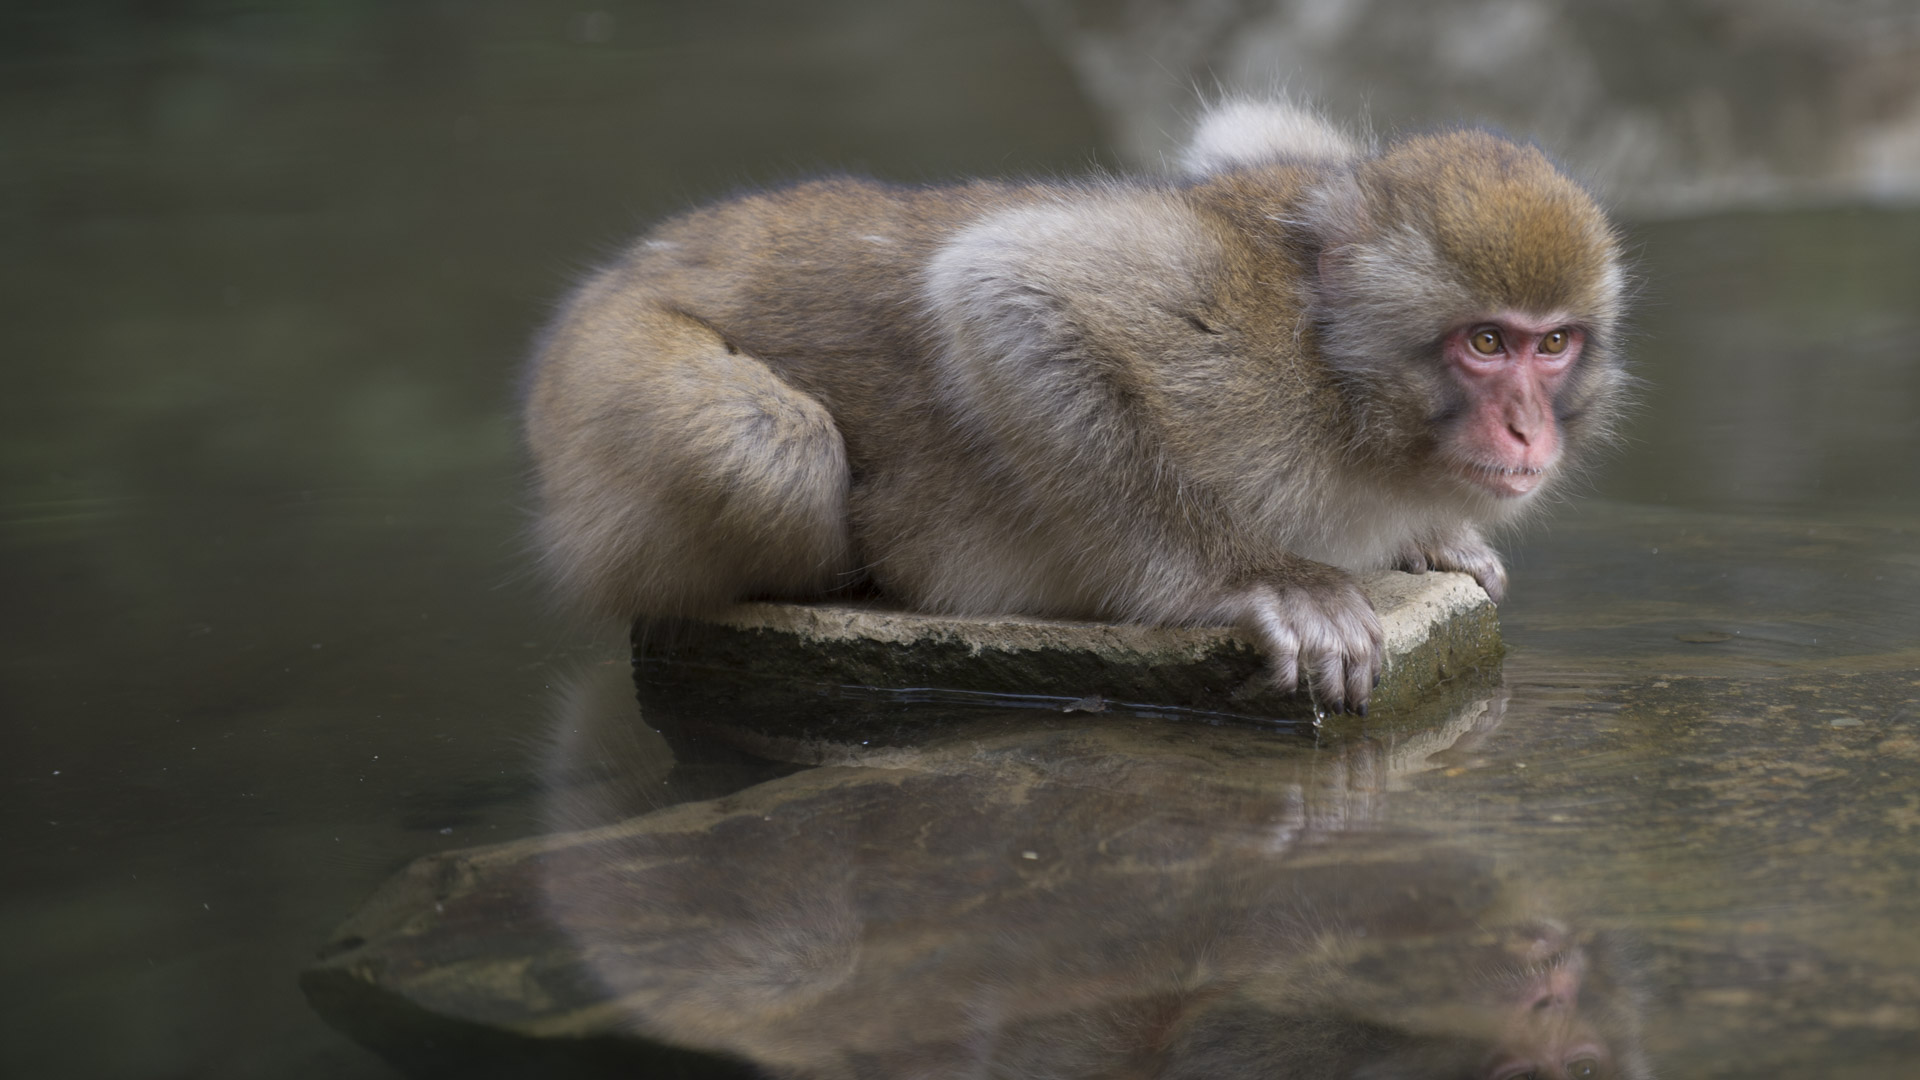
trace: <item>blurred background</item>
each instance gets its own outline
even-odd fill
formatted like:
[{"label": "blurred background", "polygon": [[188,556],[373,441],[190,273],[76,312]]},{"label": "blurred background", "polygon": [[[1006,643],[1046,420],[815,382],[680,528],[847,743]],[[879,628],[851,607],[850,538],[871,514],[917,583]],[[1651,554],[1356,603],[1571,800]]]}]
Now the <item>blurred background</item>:
[{"label": "blurred background", "polygon": [[[1380,133],[1466,121],[1538,139],[1621,212],[1643,287],[1633,352],[1647,402],[1583,511],[1560,515],[1519,547],[1508,631],[1521,665],[1613,594],[1697,579],[1738,549],[1725,602],[1788,605],[1759,660],[1818,671],[1911,670],[1920,608],[1920,6],[1908,0],[1615,2],[1364,0],[847,0],[673,3],[75,1],[0,11],[0,784],[1,1074],[86,1076],[381,1076],[387,1066],[313,1017],[293,980],[328,932],[386,876],[417,854],[530,833],[539,825],[536,767],[557,670],[625,663],[620,631],[555,617],[530,574],[514,386],[526,343],[570,284],[660,215],[737,190],[840,169],[902,181],[1159,169],[1204,98],[1281,89]],[[1592,666],[1645,650],[1627,622],[1592,619],[1614,636],[1565,638]],[[1662,579],[1641,553],[1688,529],[1700,542],[1688,576]],[[1920,831],[1887,817],[1885,865],[1911,875]],[[1878,1026],[1881,1047],[1914,1048],[1920,1012]],[[1856,665],[1804,642],[1837,619]],[[1877,704],[1896,722],[1916,720],[1897,694]]]},{"label": "blurred background", "polygon": [[1572,165],[1620,209],[1638,218],[1731,209],[1862,202],[1907,203],[1920,195],[1920,14],[1908,0],[1846,0],[1817,4],[1786,0],[1623,0],[1458,0],[1287,0],[1171,3],[1032,0],[1031,6],[1095,103],[1119,152],[1134,160],[1162,154],[1178,141],[1197,88],[1244,91],[1281,87],[1389,131],[1404,125],[1483,123],[1538,139]]}]

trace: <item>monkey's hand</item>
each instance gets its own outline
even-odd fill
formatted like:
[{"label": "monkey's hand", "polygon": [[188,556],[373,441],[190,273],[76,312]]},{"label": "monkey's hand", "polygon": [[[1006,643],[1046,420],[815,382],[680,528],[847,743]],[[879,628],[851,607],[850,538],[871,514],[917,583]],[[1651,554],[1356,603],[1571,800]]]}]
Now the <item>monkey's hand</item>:
[{"label": "monkey's hand", "polygon": [[1312,569],[1285,583],[1257,587],[1242,597],[1242,622],[1260,634],[1272,658],[1274,685],[1289,692],[1300,688],[1304,677],[1317,705],[1332,712],[1349,711],[1365,716],[1371,689],[1377,684],[1383,664],[1383,631],[1377,615],[1350,575],[1334,568],[1310,564]]},{"label": "monkey's hand", "polygon": [[1468,529],[1449,537],[1436,537],[1410,543],[1402,552],[1395,565],[1396,569],[1417,573],[1431,570],[1464,572],[1473,576],[1496,604],[1504,598],[1508,577],[1501,559],[1491,546],[1475,531]]}]

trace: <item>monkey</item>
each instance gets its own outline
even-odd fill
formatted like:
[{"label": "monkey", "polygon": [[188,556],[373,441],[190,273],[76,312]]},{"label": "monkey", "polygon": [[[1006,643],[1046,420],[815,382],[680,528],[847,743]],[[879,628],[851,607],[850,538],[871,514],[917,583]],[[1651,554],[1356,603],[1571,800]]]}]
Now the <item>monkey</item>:
[{"label": "monkey", "polygon": [[608,616],[672,620],[748,598],[812,599],[864,588],[917,611],[1243,626],[1263,645],[1277,687],[1310,692],[1321,709],[1364,713],[1382,667],[1381,626],[1352,575],[1374,569],[1466,571],[1499,602],[1508,576],[1487,534],[1519,517],[1613,431],[1631,381],[1615,343],[1626,291],[1620,238],[1595,199],[1536,147],[1471,127],[1363,140],[1286,103],[1230,102],[1203,116],[1176,175],[901,186],[842,175],[742,195],[669,218],[577,287],[539,338],[529,368],[524,425],[537,485],[536,540],[563,593]]}]

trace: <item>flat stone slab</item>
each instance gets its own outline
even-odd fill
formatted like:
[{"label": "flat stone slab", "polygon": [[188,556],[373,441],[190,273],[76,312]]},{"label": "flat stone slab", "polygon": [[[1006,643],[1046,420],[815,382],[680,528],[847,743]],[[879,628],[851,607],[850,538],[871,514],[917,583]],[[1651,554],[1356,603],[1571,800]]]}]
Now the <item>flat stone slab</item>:
[{"label": "flat stone slab", "polygon": [[[1276,693],[1267,680],[1267,662],[1253,636],[1236,628],[1148,626],[1019,617],[961,617],[918,614],[871,605],[758,603],[739,605],[712,619],[683,622],[667,629],[635,627],[634,652],[643,688],[713,682],[716,674],[771,683],[935,696],[1024,699],[1066,708],[1187,711],[1258,720],[1298,720],[1315,715],[1308,695]],[[1466,574],[1380,572],[1360,578],[1385,630],[1386,665],[1370,706],[1374,714],[1412,709],[1462,674],[1496,672],[1503,651],[1495,606],[1477,583]]]}]

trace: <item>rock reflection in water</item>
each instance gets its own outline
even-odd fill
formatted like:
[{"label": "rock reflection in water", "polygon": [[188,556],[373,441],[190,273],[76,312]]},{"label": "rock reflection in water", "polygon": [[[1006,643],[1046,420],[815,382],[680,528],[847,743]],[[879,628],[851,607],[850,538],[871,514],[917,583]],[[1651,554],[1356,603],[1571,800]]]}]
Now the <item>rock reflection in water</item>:
[{"label": "rock reflection in water", "polygon": [[[594,781],[556,785],[556,823],[602,826],[569,835],[534,857],[548,915],[563,930],[626,1026],[653,1039],[749,1061],[776,1074],[806,1076],[1346,1076],[1389,1077],[1650,1076],[1639,1036],[1642,1001],[1629,952],[1608,936],[1568,926],[1492,860],[1421,833],[1377,825],[1379,804],[1400,777],[1459,759],[1501,717],[1501,698],[1466,706],[1444,730],[1318,745],[1238,730],[1162,722],[973,714],[934,742],[795,773],[724,796],[631,817],[634,795],[660,784],[659,744],[641,744],[615,712],[565,717],[551,769]],[[612,784],[623,748],[634,755],[634,785]]]}]

